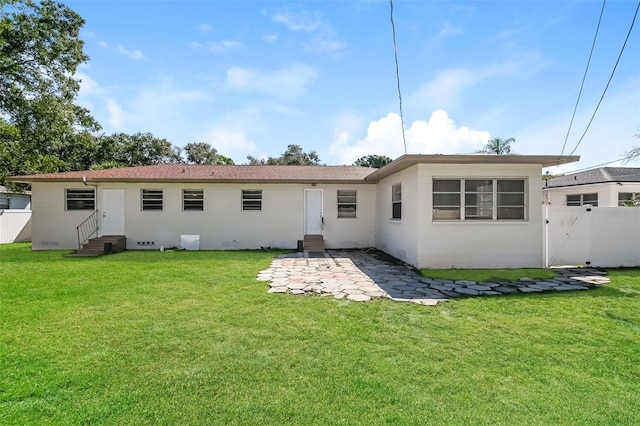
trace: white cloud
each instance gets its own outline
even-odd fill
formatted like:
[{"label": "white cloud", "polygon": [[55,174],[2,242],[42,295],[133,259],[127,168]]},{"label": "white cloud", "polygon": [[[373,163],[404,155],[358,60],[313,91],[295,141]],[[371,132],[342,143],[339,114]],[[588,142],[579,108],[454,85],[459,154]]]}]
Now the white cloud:
[{"label": "white cloud", "polygon": [[114,49],[117,52],[122,54],[128,58],[132,60],[142,60],[146,59],[145,55],[139,50],[129,50],[125,49],[122,45],[119,45],[118,47]]},{"label": "white cloud", "polygon": [[316,13],[314,14],[306,12],[297,13],[291,12],[280,12],[273,15],[272,18],[274,22],[282,24],[287,28],[293,31],[297,31],[312,32],[317,30],[324,25],[321,15]]},{"label": "white cloud", "polygon": [[303,44],[305,51],[312,52],[312,53],[329,54],[330,55],[338,53],[344,50],[345,46],[343,42],[334,39],[330,37],[317,37],[310,41]]},{"label": "white cloud", "polygon": [[95,115],[98,120],[104,124],[104,120],[115,130],[123,129],[122,128],[130,117],[117,102],[109,91],[88,75],[83,73],[77,72],[76,77],[81,80],[80,85],[80,89],[78,98],[79,104],[85,107],[91,111],[92,115]]},{"label": "white cloud", "polygon": [[278,98],[296,99],[305,94],[309,85],[317,78],[318,73],[313,67],[302,64],[295,64],[289,67],[265,73],[258,70],[254,70],[235,66],[228,69],[225,85],[228,89],[248,93],[257,93],[272,96]]},{"label": "white cloud", "polygon": [[246,157],[248,153],[256,152],[257,148],[255,143],[247,138],[247,137],[243,132],[226,129],[214,129],[204,136],[204,140],[217,150],[219,154],[232,158],[236,164],[246,162]]},{"label": "white cloud", "polygon": [[[458,127],[445,110],[436,110],[431,115],[428,121],[418,120],[412,123],[411,127],[405,130],[407,152],[411,154],[449,154],[474,152],[480,149],[490,138],[489,132],[472,130],[467,127]],[[350,164],[358,158],[369,154],[385,155],[393,158],[397,158],[405,153],[402,136],[400,115],[390,112],[386,117],[370,122],[364,139],[352,143],[350,130],[338,129],[334,132],[334,141],[330,148],[330,155],[339,158],[342,164]]]},{"label": "white cloud", "polygon": [[220,40],[222,41],[211,42],[207,44],[208,49],[213,52],[220,52],[238,49],[244,48],[244,44],[240,42],[231,40]]},{"label": "white cloud", "polygon": [[201,24],[197,26],[198,31],[199,31],[202,33],[207,33],[211,32],[213,28],[212,27],[210,24]]},{"label": "white cloud", "polygon": [[270,43],[276,42],[279,38],[278,35],[272,34],[266,34],[262,36],[262,38],[265,42]]}]

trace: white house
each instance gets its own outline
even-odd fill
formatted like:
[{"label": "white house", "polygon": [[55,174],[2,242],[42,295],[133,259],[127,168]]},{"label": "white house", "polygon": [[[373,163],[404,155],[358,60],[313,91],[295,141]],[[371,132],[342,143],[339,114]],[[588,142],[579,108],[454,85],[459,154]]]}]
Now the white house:
[{"label": "white house", "polygon": [[580,206],[589,204],[595,207],[612,207],[623,206],[630,201],[640,200],[640,168],[620,167],[603,167],[600,168],[561,176],[547,180],[543,189],[546,202],[553,206]]},{"label": "white house", "polygon": [[13,192],[4,186],[0,186],[0,244],[18,242],[25,242],[30,241],[31,235],[31,197],[30,192],[20,193]]},{"label": "white house", "polygon": [[96,223],[98,235],[124,235],[127,249],[156,249],[187,244],[203,249],[253,249],[265,246],[292,249],[308,236],[320,236],[328,249],[375,247],[418,268],[521,267],[539,267],[543,265],[541,168],[577,161],[580,157],[485,155],[404,155],[381,169],[374,169],[351,166],[260,166],[164,165],[59,173],[14,177],[13,181],[30,183],[32,187],[33,219],[33,249],[78,249],[77,226],[86,221]]}]

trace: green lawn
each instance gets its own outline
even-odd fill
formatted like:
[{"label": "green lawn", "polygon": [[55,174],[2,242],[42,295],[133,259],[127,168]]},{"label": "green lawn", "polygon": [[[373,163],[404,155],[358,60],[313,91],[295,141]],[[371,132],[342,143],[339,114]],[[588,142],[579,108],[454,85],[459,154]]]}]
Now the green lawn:
[{"label": "green lawn", "polygon": [[458,299],[432,307],[381,300],[359,303],[320,297],[266,294],[267,283],[254,281],[257,272],[269,265],[273,252],[126,252],[96,259],[62,258],[62,252],[31,252],[25,244],[0,246],[0,425],[51,424],[146,424],[295,425],[372,424],[635,425],[640,424],[640,270],[611,271],[613,283],[595,291]]}]

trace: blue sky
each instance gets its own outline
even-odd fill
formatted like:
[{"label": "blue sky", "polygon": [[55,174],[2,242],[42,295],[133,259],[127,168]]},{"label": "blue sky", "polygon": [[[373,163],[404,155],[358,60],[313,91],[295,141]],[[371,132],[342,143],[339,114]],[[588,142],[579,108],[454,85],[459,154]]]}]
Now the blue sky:
[{"label": "blue sky", "polygon": [[[362,155],[381,154],[396,158],[405,152],[401,131],[389,1],[87,1],[66,2],[87,21],[81,34],[90,61],[77,72],[83,83],[78,102],[89,108],[107,132],[150,132],[179,146],[196,141],[207,142],[239,164],[246,162],[246,156],[278,156],[292,143],[317,152],[324,164],[349,164]],[[514,151],[520,154],[561,154],[602,5],[601,1],[394,1],[394,16],[408,154],[469,153],[477,150],[491,137],[515,138]],[[590,129],[574,153],[583,157],[580,163],[550,171],[564,172],[616,160],[640,141],[633,136],[640,131],[640,22],[637,22],[607,93]],[[636,10],[636,1],[608,0],[582,96],[564,154],[571,153],[583,133],[610,76]],[[640,168],[640,160],[628,164]]]}]

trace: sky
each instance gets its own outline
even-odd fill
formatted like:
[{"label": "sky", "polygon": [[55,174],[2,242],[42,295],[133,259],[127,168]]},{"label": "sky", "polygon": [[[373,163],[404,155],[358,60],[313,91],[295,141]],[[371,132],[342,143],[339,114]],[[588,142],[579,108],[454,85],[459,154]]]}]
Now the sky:
[{"label": "sky", "polygon": [[[373,154],[396,158],[404,154],[461,154],[477,152],[492,138],[514,138],[513,152],[524,155],[581,155],[581,162],[549,169],[551,173],[568,172],[617,160],[640,142],[640,62],[640,16],[636,22],[607,91],[588,131],[583,135],[609,80],[636,12],[637,1],[607,0],[578,107],[567,138],[603,3],[595,0],[559,1],[394,1],[395,51],[389,1],[362,0],[346,1],[127,1],[81,0],[64,2],[87,21],[81,33],[89,59],[76,73],[82,81],[77,103],[88,108],[102,126],[104,134],[147,132],[181,147],[191,142],[206,142],[239,164],[246,163],[248,155],[261,158],[281,155],[291,143],[318,154],[323,164],[352,164],[358,157]],[[397,55],[403,115],[401,119],[394,51]],[[626,165],[640,167],[640,158]]]}]

